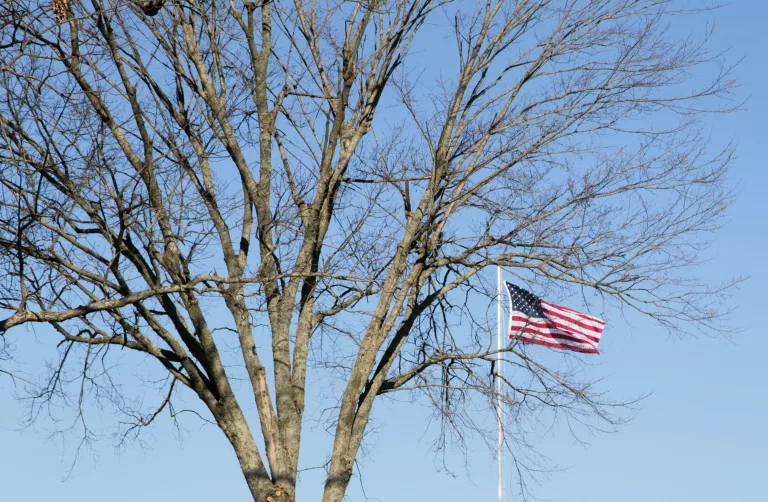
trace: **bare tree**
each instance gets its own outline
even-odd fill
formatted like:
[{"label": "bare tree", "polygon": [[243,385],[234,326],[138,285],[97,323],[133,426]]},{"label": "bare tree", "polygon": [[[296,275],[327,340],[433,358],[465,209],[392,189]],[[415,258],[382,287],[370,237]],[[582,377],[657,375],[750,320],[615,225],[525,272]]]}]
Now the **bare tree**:
[{"label": "bare tree", "polygon": [[[442,425],[439,441],[460,441],[469,430],[483,434],[478,402],[492,414],[494,359],[486,317],[477,311],[478,296],[494,297],[482,272],[495,265],[555,296],[579,290],[604,303],[645,313],[670,330],[719,330],[723,312],[715,308],[726,286],[708,286],[686,275],[732,199],[724,179],[731,149],[709,152],[699,119],[703,113],[732,110],[730,68],[702,39],[674,37],[667,25],[683,13],[669,0],[488,0],[230,1],[6,0],[0,8],[0,267],[0,334],[22,325],[45,324],[60,356],[39,387],[29,387],[34,407],[55,400],[72,405],[87,440],[83,403],[88,396],[110,401],[128,417],[122,435],[131,435],[173,408],[179,392],[196,396],[233,447],[254,501],[294,500],[306,402],[318,393],[307,387],[309,371],[343,383],[333,402],[333,448],[328,452],[323,502],[343,499],[378,396],[404,390],[434,405]],[[522,440],[519,425],[543,407],[588,422],[611,424],[618,419],[577,373],[551,368],[513,342],[502,351],[515,376],[504,379],[508,444]],[[128,353],[137,373],[161,386],[163,399],[154,410],[135,407],[111,378],[111,361]],[[255,403],[258,413],[249,424],[243,405]],[[249,392],[237,390],[245,377]]]}]

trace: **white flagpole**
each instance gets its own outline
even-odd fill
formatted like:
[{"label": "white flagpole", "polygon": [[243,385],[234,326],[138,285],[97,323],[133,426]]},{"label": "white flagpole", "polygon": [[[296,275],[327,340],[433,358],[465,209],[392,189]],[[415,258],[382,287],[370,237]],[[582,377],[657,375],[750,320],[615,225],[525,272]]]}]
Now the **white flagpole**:
[{"label": "white flagpole", "polygon": [[503,431],[502,430],[502,402],[501,397],[502,383],[500,378],[502,367],[502,317],[503,313],[502,300],[502,271],[501,266],[497,266],[497,354],[496,369],[497,373],[496,384],[496,406],[498,425],[497,447],[498,481],[498,502],[503,502],[502,488],[503,484],[502,467]]}]

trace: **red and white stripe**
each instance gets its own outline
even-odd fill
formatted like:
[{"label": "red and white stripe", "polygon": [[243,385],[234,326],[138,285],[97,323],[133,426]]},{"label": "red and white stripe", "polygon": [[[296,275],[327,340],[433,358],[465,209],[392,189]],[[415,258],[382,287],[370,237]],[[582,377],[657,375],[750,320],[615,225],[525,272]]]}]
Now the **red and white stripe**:
[{"label": "red and white stripe", "polygon": [[510,321],[510,338],[518,338],[527,342],[552,347],[586,353],[598,353],[598,344],[605,325],[605,321],[589,315],[564,307],[551,304],[541,299],[541,307],[546,316],[545,318],[533,317],[529,318],[520,312],[512,311]]}]

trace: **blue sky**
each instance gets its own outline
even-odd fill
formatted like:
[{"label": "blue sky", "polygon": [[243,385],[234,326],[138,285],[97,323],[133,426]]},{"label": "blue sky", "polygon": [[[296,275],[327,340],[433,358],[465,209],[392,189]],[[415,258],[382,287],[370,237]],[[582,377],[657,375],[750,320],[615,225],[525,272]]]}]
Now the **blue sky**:
[{"label": "blue sky", "polygon": [[[617,433],[586,437],[588,445],[577,444],[562,426],[533,439],[541,453],[562,469],[543,476],[533,492],[543,499],[572,502],[646,501],[663,502],[761,502],[768,499],[763,481],[768,468],[768,430],[764,425],[768,416],[768,367],[764,360],[768,343],[759,322],[766,307],[763,286],[768,280],[764,256],[768,241],[768,205],[764,193],[768,178],[762,150],[766,143],[768,56],[767,3],[755,0],[734,0],[733,4],[709,16],[716,22],[715,46],[731,48],[731,59],[746,56],[736,73],[742,96],[750,98],[743,113],[709,118],[715,141],[736,140],[738,157],[733,162],[732,181],[741,185],[741,196],[711,251],[713,258],[700,272],[716,280],[742,274],[750,277],[731,300],[744,331],[730,340],[703,338],[671,339],[649,322],[613,325],[606,330],[598,364],[588,370],[594,378],[602,378],[616,400],[650,392],[635,420]],[[0,380],[0,501],[21,502],[55,499],[60,502],[164,500],[248,502],[249,498],[233,455],[220,432],[212,427],[192,428],[179,439],[165,423],[156,429],[144,447],[133,444],[118,453],[106,441],[83,453],[70,477],[66,478],[78,438],[72,437],[65,443],[47,437],[48,424],[41,422],[33,429],[18,431],[22,408],[8,396],[12,388],[7,380]],[[383,405],[363,464],[362,483],[352,482],[350,500],[364,500],[365,496],[381,501],[440,500],[444,501],[495,500],[495,463],[484,445],[471,446],[471,461],[465,471],[460,458],[454,460],[456,478],[442,471],[425,443],[426,411],[418,406],[392,403]],[[322,476],[310,470],[301,480],[304,500],[317,500]],[[310,455],[314,444],[311,439],[306,446]],[[314,432],[324,435],[320,425]]]}]

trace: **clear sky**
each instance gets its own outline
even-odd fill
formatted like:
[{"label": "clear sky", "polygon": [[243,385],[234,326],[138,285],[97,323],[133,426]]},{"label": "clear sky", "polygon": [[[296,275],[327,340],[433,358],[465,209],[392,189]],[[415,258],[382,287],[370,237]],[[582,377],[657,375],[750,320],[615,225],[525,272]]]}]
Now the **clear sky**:
[{"label": "clear sky", "polygon": [[[738,157],[733,162],[732,181],[741,185],[741,196],[711,252],[713,259],[700,270],[715,281],[740,274],[751,276],[731,300],[744,331],[729,341],[721,339],[670,339],[650,323],[635,323],[631,329],[619,320],[606,328],[597,365],[588,369],[591,376],[604,379],[614,398],[623,399],[650,392],[635,420],[618,433],[587,437],[589,445],[576,444],[561,426],[533,441],[559,470],[544,476],[532,491],[543,499],[568,502],[763,502],[768,500],[765,478],[768,471],[768,363],[768,340],[760,322],[764,317],[768,271],[765,256],[768,245],[768,176],[764,152],[768,139],[768,55],[768,3],[760,0],[733,0],[732,5],[709,16],[717,23],[715,46],[731,48],[731,59],[746,57],[736,73],[742,97],[751,96],[744,113],[710,118],[714,141],[736,140]],[[144,447],[132,445],[118,452],[107,442],[97,444],[92,451],[83,451],[72,474],[65,480],[75,452],[76,436],[64,443],[47,438],[48,423],[42,422],[34,429],[17,430],[22,409],[8,394],[13,390],[7,379],[0,379],[0,501],[118,502],[142,500],[247,502],[249,498],[232,452],[220,432],[212,426],[191,430],[180,441],[165,424],[157,428]],[[458,457],[453,464],[457,478],[441,471],[424,438],[426,411],[415,406],[387,404],[379,415],[370,449],[363,460],[362,483],[353,483],[349,499],[389,501],[438,500],[444,501],[495,500],[495,460],[483,444],[473,445],[467,473]],[[319,499],[322,476],[309,470],[302,479],[300,502]],[[305,447],[311,456],[314,443],[311,439]],[[322,425],[314,431],[323,436]],[[688,24],[673,29],[691,29]]]}]

